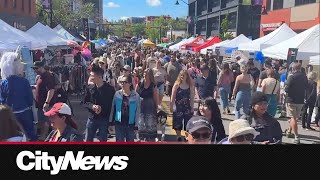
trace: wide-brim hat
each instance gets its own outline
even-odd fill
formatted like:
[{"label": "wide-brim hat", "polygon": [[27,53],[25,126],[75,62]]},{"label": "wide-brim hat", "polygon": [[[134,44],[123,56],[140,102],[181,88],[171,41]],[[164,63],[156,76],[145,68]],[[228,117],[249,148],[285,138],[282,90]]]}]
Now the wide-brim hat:
[{"label": "wide-brim hat", "polygon": [[260,133],[256,131],[253,127],[250,126],[247,120],[239,119],[234,121],[229,124],[229,134],[228,138],[229,140],[235,137],[241,136],[242,135],[251,134],[255,137],[254,138],[260,134]]}]

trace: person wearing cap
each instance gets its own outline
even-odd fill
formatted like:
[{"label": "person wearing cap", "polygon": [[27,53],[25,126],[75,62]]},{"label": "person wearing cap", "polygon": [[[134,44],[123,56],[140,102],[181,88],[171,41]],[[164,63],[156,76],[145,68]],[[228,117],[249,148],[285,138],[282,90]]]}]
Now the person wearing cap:
[{"label": "person wearing cap", "polygon": [[209,121],[206,117],[202,116],[194,116],[196,117],[192,117],[188,122],[186,126],[186,131],[185,136],[188,143],[189,144],[211,144],[211,140],[212,136],[213,128]]},{"label": "person wearing cap", "polygon": [[258,91],[254,93],[253,94],[251,98],[251,109],[249,113],[242,116],[240,119],[244,119],[248,121],[251,127],[252,127],[261,134],[257,135],[254,139],[254,141],[261,142],[277,143],[281,143],[282,141],[282,130],[280,124],[276,119],[269,115],[267,111],[269,98],[263,93]]},{"label": "person wearing cap", "polygon": [[1,58],[0,65],[2,81],[0,83],[0,104],[7,105],[12,109],[13,113],[18,121],[21,125],[27,137],[28,141],[37,141],[38,137],[35,133],[33,121],[34,121],[33,113],[32,109],[33,103],[33,96],[32,89],[29,82],[26,78],[22,77],[24,65],[19,58],[19,54],[12,52],[8,52],[3,54]]},{"label": "person wearing cap", "polygon": [[38,123],[40,130],[40,140],[44,140],[48,134],[49,132],[49,123],[48,118],[43,113],[49,110],[49,106],[52,106],[55,102],[54,98],[55,90],[55,80],[53,75],[49,72],[44,69],[44,63],[39,61],[34,63],[32,67],[35,72],[38,76],[37,80],[36,81],[36,99],[35,97],[36,103],[36,108],[38,109],[37,113],[38,119]]},{"label": "person wearing cap", "polygon": [[44,113],[44,115],[48,117],[50,121],[51,125],[54,129],[50,133],[45,140],[45,142],[82,142],[83,138],[80,132],[77,131],[77,124],[73,121],[71,117],[72,113],[71,114],[71,109],[67,104],[63,103],[56,103],[50,110]]},{"label": "person wearing cap", "polygon": [[122,77],[127,76],[131,74],[131,67],[128,65],[126,65],[121,69],[122,75],[119,76],[117,80],[118,85],[119,83],[119,81]]},{"label": "person wearing cap", "polygon": [[115,87],[115,81],[113,77],[113,75],[111,69],[108,69],[107,58],[103,57],[100,57],[98,61],[99,67],[103,69],[104,71],[103,80],[108,83],[112,86]]},{"label": "person wearing cap", "polygon": [[229,136],[217,144],[254,144],[253,141],[260,133],[256,131],[253,127],[250,126],[247,120],[242,119],[238,119],[233,121],[229,124]]}]

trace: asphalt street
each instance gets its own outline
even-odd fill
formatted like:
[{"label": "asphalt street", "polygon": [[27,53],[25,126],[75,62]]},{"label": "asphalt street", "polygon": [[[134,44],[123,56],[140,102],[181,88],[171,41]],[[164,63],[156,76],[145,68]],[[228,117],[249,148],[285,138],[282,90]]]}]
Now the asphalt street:
[{"label": "asphalt street", "polygon": [[[74,96],[69,98],[72,105],[73,110],[74,110],[75,119],[79,125],[79,129],[80,133],[85,131],[85,127],[88,115],[86,114],[88,113],[86,109],[81,106],[80,102],[81,96],[76,97]],[[172,128],[172,118],[169,111],[169,97],[164,97],[162,105],[163,110],[166,111],[169,115],[168,120],[167,120],[165,141],[167,141],[171,142],[176,141],[176,134],[174,130]],[[312,131],[303,129],[299,122],[298,128],[299,126],[299,131],[301,144],[311,144],[315,142],[320,143],[320,131]],[[235,119],[235,115],[222,115],[224,127],[225,127],[226,134],[228,134],[228,129],[229,123]],[[288,119],[278,119],[279,122],[283,131],[289,127],[287,120]],[[287,138],[285,135],[283,138],[283,143],[287,144],[291,144],[293,139]],[[112,137],[108,139],[108,141],[113,142],[115,141],[115,137]],[[196,102],[194,108],[196,108],[199,106]],[[233,107],[231,106],[230,110],[233,111]],[[160,135],[160,130],[159,133]]]}]

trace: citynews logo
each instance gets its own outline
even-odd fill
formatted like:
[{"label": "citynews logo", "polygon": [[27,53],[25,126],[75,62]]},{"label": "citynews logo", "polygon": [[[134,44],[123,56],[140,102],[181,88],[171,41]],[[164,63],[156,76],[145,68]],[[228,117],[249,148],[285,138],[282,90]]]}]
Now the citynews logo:
[{"label": "citynews logo", "polygon": [[[16,160],[16,164],[20,170],[27,171],[33,170],[42,171],[40,170],[50,171],[50,175],[57,175],[60,171],[67,170],[70,164],[72,170],[79,170],[87,171],[92,169],[97,170],[111,170],[111,169],[119,171],[126,169],[128,165],[128,160],[129,160],[128,156],[84,156],[84,151],[79,151],[75,157],[74,153],[71,151],[66,151],[65,155],[56,157],[54,156],[49,156],[48,152],[36,151],[34,153],[30,151],[22,151],[17,155]],[[28,161],[24,161],[25,158]]]}]

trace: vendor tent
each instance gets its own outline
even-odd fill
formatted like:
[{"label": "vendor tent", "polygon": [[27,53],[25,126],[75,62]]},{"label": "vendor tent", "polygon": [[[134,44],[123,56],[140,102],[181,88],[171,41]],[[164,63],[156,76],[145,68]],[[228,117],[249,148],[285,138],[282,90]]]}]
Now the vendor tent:
[{"label": "vendor tent", "polygon": [[33,36],[26,33],[11,26],[0,19],[0,49],[1,51],[12,50],[16,50],[18,46],[25,47],[26,47],[32,50],[43,49],[47,48],[47,43],[41,39],[35,38],[40,36]]},{"label": "vendor tent", "polygon": [[205,48],[211,46],[217,43],[220,43],[221,41],[221,39],[217,36],[213,37],[212,39],[201,45],[193,48],[193,51],[198,52],[202,51],[200,50]]},{"label": "vendor tent", "polygon": [[298,48],[298,53],[296,59],[299,60],[310,60],[310,56],[315,56],[320,54],[319,39],[319,34],[320,28],[319,30],[320,25],[319,24],[310,28],[287,40],[275,45],[265,49],[261,51],[264,55],[264,56],[277,59],[287,59],[287,56],[289,48]]},{"label": "vendor tent", "polygon": [[317,56],[312,56],[311,55],[309,64],[312,65],[318,65],[319,67],[320,63],[320,55],[315,55]]},{"label": "vendor tent", "polygon": [[33,36],[40,37],[47,42],[48,46],[67,46],[68,44],[68,40],[63,38],[51,29],[45,26],[39,22],[36,24],[27,31],[27,33]]},{"label": "vendor tent", "polygon": [[149,47],[154,48],[155,46],[155,44],[148,39],[146,40],[144,40],[143,43],[143,47]]},{"label": "vendor tent", "polygon": [[215,54],[215,48],[218,47],[222,46],[230,41],[231,40],[226,40],[224,41],[223,41],[219,43],[217,43],[215,44],[200,50],[201,55],[202,54],[206,54],[207,52],[207,50],[212,50],[213,54]]},{"label": "vendor tent", "polygon": [[178,43],[174,45],[169,47],[170,50],[174,51],[178,51],[179,50],[181,45],[186,44],[192,42],[195,38],[196,37],[191,37],[187,39],[184,39]]},{"label": "vendor tent", "polygon": [[222,46],[221,46],[220,50],[221,56],[231,55],[231,54],[233,50],[237,50],[239,45],[242,43],[247,43],[253,41],[242,34],[241,34],[238,36],[226,43]]},{"label": "vendor tent", "polygon": [[253,42],[245,43],[241,43],[238,48],[238,50],[253,52],[257,51],[261,51],[261,50],[274,45],[291,38],[297,35],[287,24],[284,24],[272,32],[267,35],[252,41]]},{"label": "vendor tent", "polygon": [[192,48],[203,44],[207,41],[206,40],[203,36],[199,36],[191,42],[186,44],[184,44],[179,48],[182,50],[192,50]]},{"label": "vendor tent", "polygon": [[73,41],[82,42],[84,41],[80,39],[76,37],[75,37],[65,29],[59,24],[60,25],[58,25],[53,29],[54,31],[65,39]]},{"label": "vendor tent", "polygon": [[159,47],[166,48],[168,44],[169,43],[160,43],[162,44],[158,44],[157,47]]}]

